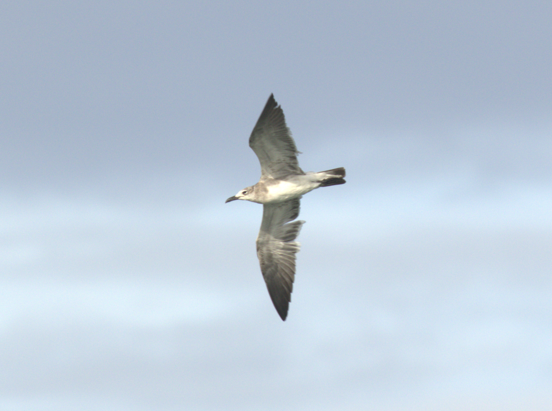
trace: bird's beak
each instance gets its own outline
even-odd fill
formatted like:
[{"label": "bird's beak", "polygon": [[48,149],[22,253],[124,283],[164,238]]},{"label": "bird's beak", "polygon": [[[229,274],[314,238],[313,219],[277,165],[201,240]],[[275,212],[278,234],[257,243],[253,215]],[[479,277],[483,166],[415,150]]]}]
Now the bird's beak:
[{"label": "bird's beak", "polygon": [[237,200],[239,199],[235,196],[233,196],[229,198],[224,202],[226,203],[236,200]]}]

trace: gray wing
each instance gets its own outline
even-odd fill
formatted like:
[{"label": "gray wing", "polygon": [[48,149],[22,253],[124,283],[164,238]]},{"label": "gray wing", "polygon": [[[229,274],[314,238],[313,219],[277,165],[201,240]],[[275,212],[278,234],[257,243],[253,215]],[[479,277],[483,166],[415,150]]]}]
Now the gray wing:
[{"label": "gray wing", "polygon": [[305,174],[298,165],[297,155],[298,151],[290,131],[286,125],[283,110],[277,103],[271,94],[252,132],[249,140],[249,144],[259,159],[261,167],[261,178],[266,177],[271,177],[275,179],[281,179],[289,175]]},{"label": "gray wing", "polygon": [[257,253],[262,273],[271,298],[276,309],[282,320],[286,320],[295,274],[295,266],[296,254],[300,248],[300,244],[294,241],[297,237],[304,222],[299,220],[292,222],[299,215],[300,203],[299,199],[293,199],[283,203],[267,204],[263,205],[263,219],[257,241]]}]

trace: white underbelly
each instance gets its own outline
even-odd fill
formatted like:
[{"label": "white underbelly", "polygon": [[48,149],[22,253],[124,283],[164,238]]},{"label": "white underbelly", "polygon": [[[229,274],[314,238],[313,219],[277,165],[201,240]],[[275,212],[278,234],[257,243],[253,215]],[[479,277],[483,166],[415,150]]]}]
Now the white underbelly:
[{"label": "white underbelly", "polygon": [[287,201],[294,198],[297,198],[315,189],[317,185],[309,181],[301,181],[300,184],[295,182],[285,181],[281,181],[277,184],[268,186],[268,192],[266,197],[267,203],[278,202],[282,202]]}]

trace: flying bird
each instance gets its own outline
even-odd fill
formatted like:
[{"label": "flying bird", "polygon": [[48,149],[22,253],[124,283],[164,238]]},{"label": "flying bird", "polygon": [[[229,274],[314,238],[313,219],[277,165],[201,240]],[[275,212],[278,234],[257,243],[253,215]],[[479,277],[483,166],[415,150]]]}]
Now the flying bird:
[{"label": "flying bird", "polygon": [[305,221],[293,221],[299,216],[301,196],[317,188],[344,184],[346,173],[344,167],[318,172],[304,172],[299,166],[297,158],[298,151],[289,129],[286,124],[283,111],[271,94],[249,138],[249,144],[259,159],[261,167],[261,176],[258,183],[240,190],[237,194],[227,199],[226,203],[236,200],[245,200],[263,204],[263,217],[256,243],[257,253],[261,270],[273,303],[282,320],[286,319],[288,312],[296,269],[296,254],[300,249],[300,244],[295,241]]}]

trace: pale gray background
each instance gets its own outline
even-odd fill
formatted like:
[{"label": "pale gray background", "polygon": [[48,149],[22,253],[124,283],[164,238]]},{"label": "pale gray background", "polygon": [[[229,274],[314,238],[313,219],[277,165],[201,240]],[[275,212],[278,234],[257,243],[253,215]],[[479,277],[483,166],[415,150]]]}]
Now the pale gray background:
[{"label": "pale gray background", "polygon": [[[552,410],[552,3],[548,1],[271,1],[108,1],[6,1],[0,5],[0,409],[5,410],[393,410]],[[283,324],[270,302],[254,253],[262,207],[246,202],[224,204],[225,199],[259,178],[258,162],[246,141],[271,91],[283,107],[299,148],[302,168],[315,171],[341,166],[347,167],[348,184],[312,192],[302,201],[302,247],[289,319]]]}]

